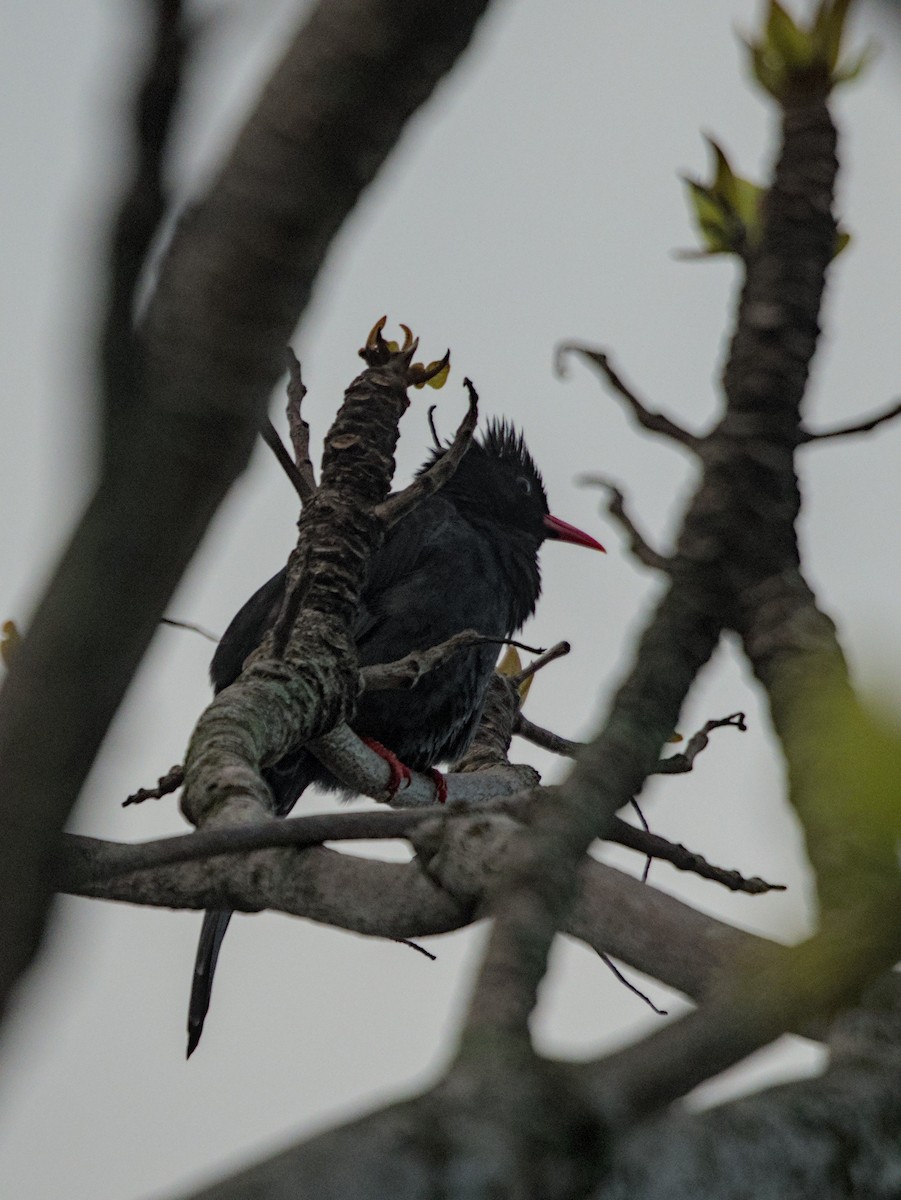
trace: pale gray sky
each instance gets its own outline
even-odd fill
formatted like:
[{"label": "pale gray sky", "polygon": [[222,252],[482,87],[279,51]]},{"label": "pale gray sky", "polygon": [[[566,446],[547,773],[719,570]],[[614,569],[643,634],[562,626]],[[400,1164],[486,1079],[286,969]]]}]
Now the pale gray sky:
[{"label": "pale gray sky", "polygon": [[[715,134],[743,174],[764,171],[773,144],[774,110],[746,81],[735,26],[749,27],[761,6],[748,0],[634,4],[523,1],[496,5],[465,62],[419,117],[338,241],[296,342],[309,388],[307,414],[320,437],[358,362],[354,351],[381,312],[412,325],[429,357],[451,345],[455,372],[439,398],[439,427],[449,432],[463,410],[462,375],[475,379],[485,411],[520,422],[543,469],[554,512],[598,534],[611,551],[605,559],[550,545],[543,554],[545,596],[525,639],[545,645],[566,636],[575,653],[540,676],[528,701],[531,717],[575,738],[594,729],[658,586],[623,553],[621,539],[574,476],[599,469],[621,480],[642,523],[664,547],[693,476],[684,456],[636,431],[583,367],[562,383],[550,371],[554,343],[570,337],[602,343],[639,391],[696,429],[717,410],[716,383],[730,322],[735,269],[730,263],[681,264],[671,251],[694,243],[677,172],[707,170],[701,129]],[[23,991],[0,1082],[0,1175],[9,1193],[32,1200],[139,1200],[197,1181],[427,1081],[446,1060],[482,938],[479,930],[429,941],[436,964],[405,949],[272,915],[236,919],[224,948],[204,1041],[189,1065],[184,1060],[185,1012],[199,916],[71,900],[60,903],[47,954]],[[24,619],[41,577],[85,494],[92,419],[90,343],[99,253],[122,159],[122,113],[140,28],[138,4],[44,2],[10,7],[3,41],[4,121],[3,420],[0,618]],[[738,898],[658,864],[652,882],[740,925],[792,940],[807,928],[806,883],[795,826],[782,798],[780,767],[753,681],[727,647],[698,681],[680,725],[689,732],[709,717],[747,709],[749,733],[719,732],[691,775],[653,783],[644,801],[652,826],[723,864],[791,884],[788,894]],[[808,410],[812,426],[849,420],[897,395],[901,54],[866,12],[857,28],[883,42],[882,55],[860,83],[839,93],[842,218],[856,240],[833,268]],[[863,683],[881,689],[899,676],[899,430],[807,451],[802,460],[807,568]],[[208,698],[209,644],[186,632],[162,628],[88,785],[73,828],[114,839],[148,838],[184,828],[171,800],[122,812],[118,801],[180,759],[194,719]],[[285,0],[216,4],[202,6],[215,19],[189,87],[175,166],[180,195],[186,198],[216,162],[298,8]],[[283,562],[296,520],[291,491],[262,446],[216,522],[169,611],[220,631],[247,594]],[[658,1022],[585,948],[561,943],[536,1024],[542,1048],[576,1055],[630,1039]],[[818,1052],[796,1041],[764,1055],[726,1086],[815,1065]],[[427,399],[418,393],[404,424],[399,479],[424,457]],[[524,744],[518,753],[554,778],[562,766]],[[680,1002],[651,982],[654,999],[677,1012]],[[330,803],[307,796],[300,812]],[[639,872],[638,859],[610,854]]]}]

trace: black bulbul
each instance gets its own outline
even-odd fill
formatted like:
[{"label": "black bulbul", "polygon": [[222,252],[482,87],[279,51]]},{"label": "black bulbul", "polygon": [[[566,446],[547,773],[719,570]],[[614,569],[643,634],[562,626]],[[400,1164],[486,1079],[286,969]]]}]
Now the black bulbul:
[{"label": "black bulbul", "polygon": [[[357,617],[355,636],[361,666],[390,662],[440,643],[468,628],[497,639],[510,638],[534,611],[540,592],[539,549],[545,540],[554,539],[599,550],[605,549],[587,534],[550,514],[541,476],[520,435],[507,422],[493,422],[479,441],[473,441],[451,479],[433,496],[424,500],[390,530],[373,559]],[[486,690],[498,653],[493,645],[463,649],[408,690],[363,692],[350,727],[393,760],[421,772],[460,758],[469,745],[481,714]],[[284,569],[267,582],[239,609],[220,642],[211,663],[211,677],[216,693],[233,683],[281,609],[286,573]],[[195,964],[188,1020],[188,1057],[198,1044],[209,1005],[213,975],[231,910],[206,912]],[[278,816],[286,816],[310,782],[331,790],[343,787],[312,754],[300,748],[264,772]],[[437,449],[423,470],[445,451]]]}]

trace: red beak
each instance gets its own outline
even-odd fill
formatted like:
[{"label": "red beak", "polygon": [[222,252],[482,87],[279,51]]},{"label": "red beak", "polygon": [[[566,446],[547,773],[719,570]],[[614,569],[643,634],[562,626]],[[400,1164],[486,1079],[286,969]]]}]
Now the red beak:
[{"label": "red beak", "polygon": [[544,525],[547,531],[546,536],[551,539],[558,540],[606,553],[605,548],[596,540],[576,527],[548,513],[543,519]]}]

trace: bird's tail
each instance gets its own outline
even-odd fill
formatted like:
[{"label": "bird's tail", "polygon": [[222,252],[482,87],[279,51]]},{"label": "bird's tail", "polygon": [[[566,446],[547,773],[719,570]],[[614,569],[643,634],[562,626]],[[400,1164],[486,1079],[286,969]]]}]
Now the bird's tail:
[{"label": "bird's tail", "polygon": [[[220,950],[233,910],[224,909],[207,911],[204,916],[195,962],[189,1006],[187,1030],[187,1057],[191,1056],[199,1042],[210,1003],[213,979]],[[299,796],[311,782],[328,777],[317,760],[309,754],[301,751],[287,757],[275,767],[269,769],[264,776],[273,794],[275,816],[284,817],[290,812]]]},{"label": "bird's tail", "polygon": [[213,979],[222,942],[232,915],[231,909],[209,911],[205,913],[195,961],[188,1015],[187,1032],[187,1057],[189,1058],[199,1043],[210,1002]]}]

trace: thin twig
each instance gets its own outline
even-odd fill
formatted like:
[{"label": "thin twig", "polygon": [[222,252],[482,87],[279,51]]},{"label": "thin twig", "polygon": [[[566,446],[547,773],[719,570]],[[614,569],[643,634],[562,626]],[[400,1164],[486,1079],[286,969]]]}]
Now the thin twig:
[{"label": "thin twig", "polygon": [[681,427],[663,413],[652,411],[625,383],[611,365],[607,354],[600,350],[580,343],[561,343],[555,351],[555,370],[559,376],[564,377],[566,373],[565,356],[569,354],[577,354],[594,364],[604,375],[614,392],[624,399],[640,425],[649,430],[667,437],[697,452],[704,439]]},{"label": "thin twig", "polygon": [[556,754],[566,757],[575,757],[582,744],[563,737],[532,722],[520,712],[515,719],[513,732],[534,744]]},{"label": "thin twig", "polygon": [[845,437],[870,431],[882,424],[894,419],[901,414],[901,401],[897,401],[890,407],[877,415],[864,421],[820,432],[814,432],[803,429],[799,432],[798,444],[806,444]]},{"label": "thin twig", "polygon": [[176,764],[164,775],[159,778],[156,788],[139,789],[134,793],[128,796],[122,803],[122,807],[134,805],[149,799],[159,799],[178,790],[184,783],[184,772],[182,764]]},{"label": "thin twig", "polygon": [[409,939],[403,938],[394,938],[393,940],[397,943],[408,947],[418,952],[432,961],[437,961],[437,955],[436,955],[417,943]]},{"label": "thin twig", "polygon": [[[635,797],[631,797],[630,806],[635,813],[644,831],[649,834],[651,833],[650,827],[639,804]],[[647,883],[653,859],[652,855],[647,855],[641,879],[643,883]]]},{"label": "thin twig", "polygon": [[195,623],[167,617],[161,617],[159,623],[172,627],[184,629],[198,634],[210,641],[214,643],[218,643],[220,639],[216,634]]},{"label": "thin twig", "polygon": [[260,434],[264,441],[270,449],[303,504],[308,497],[306,482],[291,456],[288,452],[280,436],[268,416],[260,427]]},{"label": "thin twig", "polygon": [[471,381],[467,378],[462,382],[468,391],[469,397],[468,409],[456,432],[453,441],[446,451],[438,458],[407,487],[389,497],[375,508],[375,512],[384,521],[387,529],[395,524],[425,498],[435,493],[451,478],[471,442],[478,418],[478,395]]},{"label": "thin twig", "polygon": [[710,732],[718,728],[731,727],[742,732],[748,731],[744,712],[736,712],[726,717],[709,721],[687,741],[685,751],[660,760],[652,773],[657,774],[678,774],[690,772],[693,768],[694,760],[708,745]]},{"label": "thin twig", "polygon": [[612,960],[605,952],[597,951],[598,955],[619,982],[630,991],[646,1003],[646,1004],[656,1015],[667,1016],[669,1012],[656,1006],[648,995],[635,986],[616,966]]},{"label": "thin twig", "polygon": [[301,483],[301,495],[304,502],[308,501],[316,494],[317,485],[313,466],[309,451],[309,425],[302,416],[302,403],[307,391],[302,379],[300,362],[292,349],[289,345],[286,349],[286,356],[289,379],[287,391],[288,400],[286,410],[289,429],[289,434],[294,452],[294,459]]},{"label": "thin twig", "polygon": [[512,683],[518,688],[545,666],[571,653],[571,645],[566,641],[560,641],[549,649],[540,653],[539,657],[525,667],[518,673],[510,677]]},{"label": "thin twig", "polygon": [[429,426],[435,450],[442,450],[441,440],[437,431],[434,418],[434,414],[437,408],[436,403],[429,407],[427,416]]},{"label": "thin twig", "polygon": [[659,835],[638,829],[617,817],[613,821],[606,839],[656,859],[667,861],[680,870],[693,873],[703,878],[719,883],[732,891],[753,895],[786,890],[785,885],[770,883],[758,877],[745,878],[738,870],[719,867],[710,863],[701,855],[688,849],[684,845],[673,843]]},{"label": "thin twig", "polygon": [[582,485],[602,487],[609,495],[607,511],[624,529],[629,537],[629,551],[642,563],[652,568],[667,572],[671,569],[671,559],[652,548],[631,519],[625,509],[625,499],[621,490],[611,481],[605,477],[594,475],[581,475],[577,481]]},{"label": "thin twig", "polygon": [[[732,727],[746,732],[745,714],[738,712],[723,718],[710,721],[687,742],[685,751],[659,760],[651,773],[661,775],[688,773],[693,769],[694,759],[707,747],[710,731],[722,727]],[[517,716],[513,733],[553,753],[566,757],[575,757],[584,744],[563,737],[532,722],[521,713]]]},{"label": "thin twig", "polygon": [[462,649],[479,645],[509,645],[530,653],[543,654],[542,650],[511,639],[485,636],[474,630],[464,630],[438,645],[422,651],[414,651],[402,658],[391,663],[370,665],[360,670],[364,691],[407,689],[414,687],[422,677],[443,665]]}]

